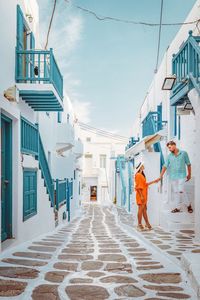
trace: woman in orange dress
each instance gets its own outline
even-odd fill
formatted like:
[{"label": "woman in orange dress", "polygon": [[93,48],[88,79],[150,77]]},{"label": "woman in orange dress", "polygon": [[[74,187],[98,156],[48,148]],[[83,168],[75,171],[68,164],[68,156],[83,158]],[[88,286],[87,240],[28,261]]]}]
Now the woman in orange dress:
[{"label": "woman in orange dress", "polygon": [[[146,177],[144,173],[144,165],[141,161],[136,168],[135,183],[136,198],[136,202],[138,206],[138,230],[146,230],[144,229],[150,230],[152,229],[151,225],[150,225],[147,213],[147,209],[148,191],[148,187],[152,184],[156,183],[161,179],[157,179],[151,182],[147,183],[146,181]],[[144,218],[145,224],[145,228],[142,224],[142,217]]]}]

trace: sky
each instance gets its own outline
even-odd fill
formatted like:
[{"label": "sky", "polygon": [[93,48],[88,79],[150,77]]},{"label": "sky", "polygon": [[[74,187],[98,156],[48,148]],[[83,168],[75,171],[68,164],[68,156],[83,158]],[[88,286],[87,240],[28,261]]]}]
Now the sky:
[{"label": "sky", "polygon": [[[74,7],[75,4],[96,12],[99,15],[114,17],[129,20],[159,23],[161,0],[57,0],[57,4],[52,25],[48,46],[53,48],[60,68],[64,77],[65,89],[73,104],[79,121],[93,126],[102,129],[126,136],[131,136],[132,127],[140,106],[146,94],[148,88],[153,78],[156,61],[158,37],[158,27],[148,27],[109,21],[98,21],[94,16]],[[163,13],[163,23],[183,22],[196,0],[164,0]],[[53,5],[53,0],[38,0],[40,16],[40,36],[42,45],[45,46],[47,31]],[[160,62],[166,49],[179,29],[179,26],[167,26],[162,28],[160,54]]]}]

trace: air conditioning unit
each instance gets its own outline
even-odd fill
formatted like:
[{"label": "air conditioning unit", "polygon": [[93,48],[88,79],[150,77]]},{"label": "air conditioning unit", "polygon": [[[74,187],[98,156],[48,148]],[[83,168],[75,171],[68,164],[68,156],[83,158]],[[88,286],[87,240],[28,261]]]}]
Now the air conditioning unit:
[{"label": "air conditioning unit", "polygon": [[11,102],[17,102],[18,104],[19,100],[19,91],[16,86],[11,86],[13,87],[10,87],[6,90],[4,92],[4,97]]}]

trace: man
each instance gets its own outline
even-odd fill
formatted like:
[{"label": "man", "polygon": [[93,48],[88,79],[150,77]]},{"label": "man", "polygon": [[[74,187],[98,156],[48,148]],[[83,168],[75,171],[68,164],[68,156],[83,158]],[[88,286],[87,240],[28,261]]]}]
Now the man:
[{"label": "man", "polygon": [[[187,152],[178,149],[175,142],[171,141],[167,143],[167,146],[170,152],[171,152],[168,156],[165,164],[161,172],[160,178],[161,180],[164,174],[168,169],[172,186],[172,190],[174,194],[175,202],[175,206],[173,210],[170,212],[174,213],[177,213],[181,211],[180,209],[181,195],[184,200],[184,202],[186,205],[189,213],[192,213],[193,211],[191,204],[185,191],[185,182],[189,181],[191,178],[191,164]],[[186,172],[186,165],[187,167],[187,175]]]}]

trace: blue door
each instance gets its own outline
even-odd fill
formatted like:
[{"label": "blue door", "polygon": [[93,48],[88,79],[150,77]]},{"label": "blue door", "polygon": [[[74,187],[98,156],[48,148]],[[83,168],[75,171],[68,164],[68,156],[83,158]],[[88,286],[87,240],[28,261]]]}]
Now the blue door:
[{"label": "blue door", "polygon": [[5,240],[12,237],[12,121],[4,115],[1,115],[1,241]]}]

